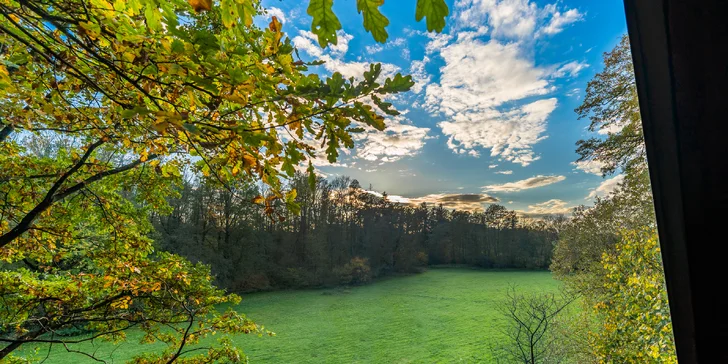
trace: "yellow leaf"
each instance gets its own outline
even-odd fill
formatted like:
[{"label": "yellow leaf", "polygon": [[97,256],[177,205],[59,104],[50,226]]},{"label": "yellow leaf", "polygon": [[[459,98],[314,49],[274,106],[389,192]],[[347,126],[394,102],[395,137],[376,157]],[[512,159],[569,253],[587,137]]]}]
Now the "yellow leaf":
[{"label": "yellow leaf", "polygon": [[211,10],[212,2],[212,0],[188,0],[188,2],[192,7],[195,12],[198,12],[207,11]]},{"label": "yellow leaf", "polygon": [[246,167],[255,165],[255,164],[257,160],[253,155],[246,153],[243,156],[244,167],[245,165]]},{"label": "yellow leaf", "polygon": [[282,26],[281,22],[280,22],[275,15],[274,17],[273,15],[272,20],[269,24],[269,29],[274,32],[278,33],[281,32]]},{"label": "yellow leaf", "polygon": [[152,126],[157,132],[162,133],[167,129],[169,123],[165,120],[163,120],[153,124]]}]

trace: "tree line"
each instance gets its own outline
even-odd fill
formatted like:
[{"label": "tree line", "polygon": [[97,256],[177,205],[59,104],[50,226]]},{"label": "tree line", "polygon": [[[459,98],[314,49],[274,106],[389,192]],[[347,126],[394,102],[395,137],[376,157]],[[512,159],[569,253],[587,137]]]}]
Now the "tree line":
[{"label": "tree line", "polygon": [[347,177],[338,177],[330,180],[318,178],[312,186],[307,175],[297,174],[289,183],[296,192],[295,202],[301,207],[298,214],[283,209],[276,219],[251,202],[264,193],[254,183],[223,187],[210,180],[184,182],[176,197],[169,199],[171,214],[152,216],[159,248],[184,256],[191,261],[209,264],[218,285],[232,291],[242,291],[347,284],[358,278],[350,271],[365,263],[368,273],[360,281],[395,273],[419,272],[428,265],[464,265],[492,268],[548,269],[560,219],[533,221],[521,218],[501,205],[493,204],[481,212],[450,210],[442,206],[410,205],[392,202],[385,196],[362,189],[358,181]]}]

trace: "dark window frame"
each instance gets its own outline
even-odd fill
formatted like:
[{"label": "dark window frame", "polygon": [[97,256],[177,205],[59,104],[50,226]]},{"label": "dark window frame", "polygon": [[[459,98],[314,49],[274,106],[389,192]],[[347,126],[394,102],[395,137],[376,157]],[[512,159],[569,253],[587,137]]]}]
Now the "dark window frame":
[{"label": "dark window frame", "polygon": [[662,254],[679,363],[728,363],[728,306],[723,299],[723,280],[728,270],[728,243],[723,241],[728,215],[728,1],[714,0],[624,0],[634,64]]}]

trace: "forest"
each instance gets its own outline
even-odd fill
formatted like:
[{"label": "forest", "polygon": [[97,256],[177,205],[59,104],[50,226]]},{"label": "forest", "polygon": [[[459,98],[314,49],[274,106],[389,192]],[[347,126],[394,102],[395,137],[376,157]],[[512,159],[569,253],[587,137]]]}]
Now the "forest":
[{"label": "forest", "polygon": [[[590,122],[587,130],[598,135],[577,141],[578,162],[597,164],[603,177],[620,175],[621,181],[613,192],[571,212],[535,219],[491,202],[481,211],[461,211],[441,205],[404,205],[350,177],[319,177],[312,161],[322,158],[334,164],[345,150],[357,147],[356,135],[383,133],[392,119],[403,114],[390,101],[418,86],[411,74],[387,71],[380,63],[367,64],[355,79],[337,71],[324,75],[314,71],[323,61],[303,61],[279,18],[269,14],[257,0],[213,1],[0,0],[0,363],[27,363],[41,355],[50,362],[104,361],[96,357],[99,341],[113,352],[126,343],[155,349],[128,353],[132,363],[234,363],[247,361],[241,336],[273,337],[277,334],[247,316],[239,294],[296,289],[311,302],[324,302],[336,294],[369,297],[366,318],[377,319],[375,303],[391,302],[399,308],[412,302],[380,299],[408,289],[400,280],[384,295],[374,290],[396,279],[418,278],[419,292],[406,292],[417,301],[422,318],[399,327],[446,327],[433,316],[466,324],[468,333],[422,334],[435,349],[445,335],[453,345],[485,330],[483,323],[502,323],[498,355],[489,356],[508,363],[676,363],[675,353],[628,38],[624,36],[614,49],[604,54],[602,68],[587,85],[577,116]],[[502,277],[529,277],[533,291],[504,290],[497,301],[490,293],[457,291],[460,287],[436,281],[454,297],[429,290],[437,266],[464,267],[477,270],[492,283],[503,269],[531,270],[520,275],[510,272]],[[346,41],[332,0],[309,0],[305,19],[311,26],[311,37],[322,49]],[[389,21],[380,10],[383,0],[357,0],[355,6],[364,34],[386,45]],[[413,16],[434,40],[443,30],[451,10],[444,0],[417,0]],[[447,310],[452,301],[473,316],[490,309],[481,322]],[[305,313],[288,319],[301,334],[322,323],[300,323]],[[455,278],[476,291],[484,283],[468,273]],[[476,356],[494,349],[482,342],[466,342]],[[365,332],[377,334],[382,322],[371,321]],[[256,295],[263,309],[272,303]],[[402,341],[410,350],[416,337]],[[345,326],[354,326],[363,319],[356,317]],[[543,284],[554,291],[534,290]],[[367,338],[351,337],[356,344]]]},{"label": "forest", "polygon": [[484,212],[471,212],[446,209],[442,206],[410,206],[391,202],[384,195],[362,189],[358,181],[343,176],[328,180],[319,177],[312,188],[306,175],[298,174],[291,179],[291,187],[297,191],[296,201],[301,207],[299,214],[284,213],[274,220],[249,202],[261,193],[253,184],[229,190],[209,183],[183,185],[178,197],[170,200],[171,214],[152,217],[160,248],[196,261],[210,265],[217,284],[234,292],[278,288],[309,287],[366,282],[373,278],[395,273],[415,273],[431,265],[465,265],[486,268],[548,269],[557,235],[557,226],[565,221],[564,215],[551,218],[546,221],[519,218],[515,212],[497,204],[491,204]]}]

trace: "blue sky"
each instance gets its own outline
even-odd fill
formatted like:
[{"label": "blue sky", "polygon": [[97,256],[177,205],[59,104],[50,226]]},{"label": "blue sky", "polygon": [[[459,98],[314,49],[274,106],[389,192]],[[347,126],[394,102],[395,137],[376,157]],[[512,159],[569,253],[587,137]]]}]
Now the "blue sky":
[{"label": "blue sky", "polygon": [[448,1],[451,13],[443,34],[427,33],[424,22],[417,23],[414,18],[416,0],[388,0],[381,10],[390,19],[389,42],[378,45],[362,26],[353,1],[335,1],[334,7],[343,25],[337,46],[321,50],[310,31],[310,20],[305,11],[306,2],[270,0],[264,2],[270,13],[284,21],[284,29],[293,40],[304,60],[322,59],[327,62],[316,71],[324,74],[337,71],[348,77],[361,75],[368,62],[382,63],[385,74],[412,74],[417,82],[413,91],[390,100],[404,115],[387,120],[389,128],[385,133],[370,131],[357,137],[357,146],[332,167],[322,158],[317,159],[317,169],[327,176],[347,175],[378,191],[385,191],[397,201],[443,203],[448,207],[476,210],[495,202],[530,215],[566,212],[573,206],[592,203],[594,196],[607,194],[620,179],[620,175],[603,178],[596,173],[597,165],[576,165],[575,141],[589,136],[587,120],[578,120],[573,110],[581,103],[587,82],[602,68],[602,53],[611,49],[626,31],[623,7],[621,0],[586,1],[470,0]]}]

